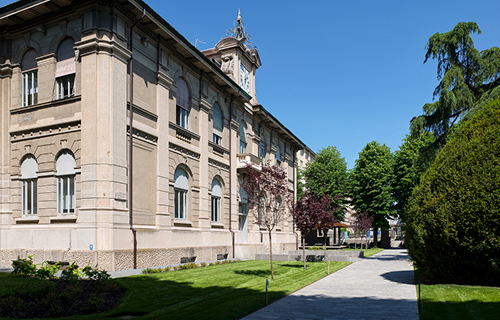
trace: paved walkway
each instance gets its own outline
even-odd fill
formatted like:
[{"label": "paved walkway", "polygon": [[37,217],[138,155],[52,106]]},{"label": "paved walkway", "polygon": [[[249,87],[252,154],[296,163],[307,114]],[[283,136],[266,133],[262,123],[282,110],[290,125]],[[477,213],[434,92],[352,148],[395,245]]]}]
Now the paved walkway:
[{"label": "paved walkway", "polygon": [[395,319],[418,320],[418,308],[412,267],[406,249],[388,249],[371,257],[356,262],[298,291],[244,318],[246,320],[279,319],[385,319],[391,320]]}]

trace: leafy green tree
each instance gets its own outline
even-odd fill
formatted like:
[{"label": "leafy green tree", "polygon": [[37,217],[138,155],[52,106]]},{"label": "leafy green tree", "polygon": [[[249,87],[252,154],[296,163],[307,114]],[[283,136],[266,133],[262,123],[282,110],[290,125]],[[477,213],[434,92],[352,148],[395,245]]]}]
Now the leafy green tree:
[{"label": "leafy green tree", "polygon": [[306,180],[306,186],[317,199],[321,199],[324,195],[339,195],[339,197],[332,198],[332,208],[340,206],[341,210],[337,210],[335,215],[337,219],[342,219],[347,200],[349,182],[348,178],[347,165],[345,159],[335,147],[330,146],[320,151],[312,162],[308,163],[303,173]]},{"label": "leafy green tree", "polygon": [[421,156],[420,150],[434,142],[434,136],[430,133],[425,131],[417,137],[413,138],[407,135],[403,140],[403,144],[395,151],[394,156],[392,182],[394,202],[394,208],[402,220],[404,220],[405,211],[404,211],[409,197],[413,189],[419,182],[421,176],[430,165],[431,164],[426,158]]},{"label": "leafy green tree", "polygon": [[411,120],[410,130],[413,136],[417,135],[423,130],[433,132],[437,139],[429,148],[428,156],[433,158],[437,155],[437,151],[446,143],[446,137],[449,133],[452,126],[472,109],[478,109],[486,103],[500,97],[500,48],[494,47],[480,52],[475,48],[471,35],[475,33],[481,35],[481,31],[475,22],[460,22],[451,31],[444,33],[436,33],[430,37],[426,46],[427,51],[425,57],[424,64],[430,59],[437,59],[437,78],[439,83],[434,92],[434,99],[438,98],[436,102],[424,104],[423,108],[424,114]]},{"label": "leafy green tree", "polygon": [[375,247],[377,244],[377,233],[376,229],[381,228],[387,229],[389,227],[387,219],[393,215],[392,206],[393,202],[391,182],[392,178],[392,171],[393,157],[389,148],[385,144],[381,145],[376,141],[372,141],[366,145],[360,153],[350,176],[351,184],[351,193],[352,203],[357,212],[365,212],[374,217],[373,228],[375,229],[374,238]]},{"label": "leafy green tree", "polygon": [[500,180],[500,99],[486,105],[468,120],[464,121],[452,140],[445,145],[432,165],[422,176],[419,184],[415,187],[409,200],[406,221],[406,238],[405,243],[416,266],[427,276],[437,281],[448,283],[478,284],[500,286],[500,280]]}]

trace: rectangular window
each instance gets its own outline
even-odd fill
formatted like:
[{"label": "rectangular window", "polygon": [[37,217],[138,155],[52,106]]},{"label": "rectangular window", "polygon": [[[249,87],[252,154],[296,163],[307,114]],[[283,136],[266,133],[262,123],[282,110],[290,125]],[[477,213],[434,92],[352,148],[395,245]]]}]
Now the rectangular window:
[{"label": "rectangular window", "polygon": [[75,93],[75,74],[70,74],[68,75],[56,78],[55,87],[55,92],[54,100],[57,100],[67,98],[73,96]]},{"label": "rectangular window", "polygon": [[240,153],[246,153],[246,151],[247,143],[241,140],[240,141]]},{"label": "rectangular window", "polygon": [[30,180],[22,180],[22,215],[33,215],[37,213],[37,179],[32,179]]},{"label": "rectangular window", "polygon": [[258,225],[261,226],[264,224],[264,207],[263,205],[259,205],[258,212]]},{"label": "rectangular window", "polygon": [[244,231],[246,228],[247,210],[247,203],[241,203],[240,201],[239,206],[239,231]]},{"label": "rectangular window", "polygon": [[221,198],[212,196],[211,201],[212,204],[211,219],[214,222],[220,222],[221,200]]},{"label": "rectangular window", "polygon": [[58,177],[58,190],[57,188],[58,196],[58,213],[69,213],[74,212],[76,206],[75,204],[76,200],[75,191],[75,178],[74,174],[69,176],[62,176]]},{"label": "rectangular window", "polygon": [[37,103],[38,83],[37,74],[37,70],[31,71],[22,73],[22,106],[28,106],[33,105]]},{"label": "rectangular window", "polygon": [[213,134],[213,143],[217,144],[218,145],[222,145],[222,138],[218,135],[214,133]]},{"label": "rectangular window", "polygon": [[174,195],[175,209],[174,207],[175,213],[175,218],[178,219],[187,219],[187,190],[175,189]]},{"label": "rectangular window", "polygon": [[186,129],[190,129],[188,127],[188,120],[189,112],[186,110],[178,106],[177,105],[176,114],[176,121],[178,125]]},{"label": "rectangular window", "polygon": [[260,144],[259,152],[259,156],[263,161],[265,158],[265,142],[261,141]]}]

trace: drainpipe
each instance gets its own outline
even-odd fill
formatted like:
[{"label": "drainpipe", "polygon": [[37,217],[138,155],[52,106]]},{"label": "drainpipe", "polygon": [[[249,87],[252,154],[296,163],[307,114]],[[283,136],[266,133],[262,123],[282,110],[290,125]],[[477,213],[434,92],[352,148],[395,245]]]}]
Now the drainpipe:
[{"label": "drainpipe", "polygon": [[145,17],[146,13],[146,9],[144,9],[142,17],[139,19],[131,26],[129,36],[129,48],[131,55],[129,61],[129,73],[130,77],[129,86],[129,102],[130,108],[129,117],[130,121],[129,126],[130,133],[129,134],[129,148],[128,171],[128,175],[129,179],[128,184],[128,197],[129,217],[129,221],[130,229],[133,235],[133,268],[137,270],[137,241],[136,230],[133,226],[133,158],[133,90],[133,29],[138,23],[141,20]]},{"label": "drainpipe", "polygon": [[232,254],[233,260],[235,257],[235,234],[232,228],[232,176],[233,160],[231,156],[232,140],[232,133],[231,129],[232,123],[232,105],[233,101],[237,99],[239,97],[240,93],[238,90],[238,95],[231,100],[229,105],[230,111],[229,120],[230,118],[229,129],[229,141],[230,147],[229,145],[230,155],[230,161],[229,184],[229,191],[230,189],[229,198],[230,202],[229,209],[229,230],[231,234],[232,240]]}]

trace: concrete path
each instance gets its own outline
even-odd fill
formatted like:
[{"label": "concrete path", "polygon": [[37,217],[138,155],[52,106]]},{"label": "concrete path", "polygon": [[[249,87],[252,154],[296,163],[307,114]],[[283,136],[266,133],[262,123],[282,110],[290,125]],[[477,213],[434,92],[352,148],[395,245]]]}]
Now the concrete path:
[{"label": "concrete path", "polygon": [[406,250],[402,249],[389,249],[370,257],[356,262],[264,308],[244,318],[246,320],[277,319],[391,319],[419,320],[416,293],[414,282],[413,269]]}]

